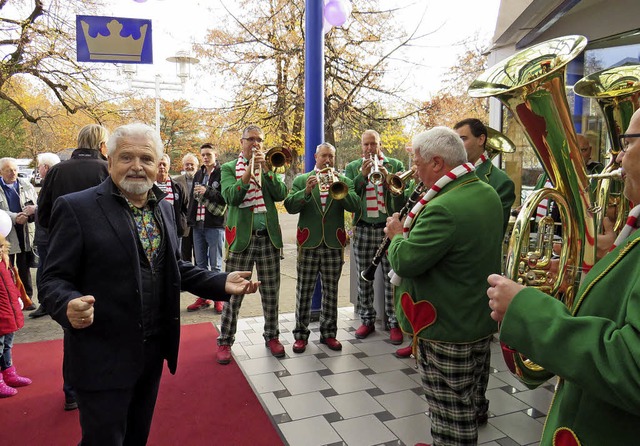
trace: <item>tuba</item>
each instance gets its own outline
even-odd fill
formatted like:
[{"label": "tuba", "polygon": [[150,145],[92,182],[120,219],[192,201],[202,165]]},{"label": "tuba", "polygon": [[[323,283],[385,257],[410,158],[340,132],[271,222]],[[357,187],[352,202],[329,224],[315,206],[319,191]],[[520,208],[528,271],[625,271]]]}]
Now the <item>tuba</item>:
[{"label": "tuba", "polygon": [[[583,51],[587,41],[584,36],[569,36],[550,40],[521,51],[487,70],[469,86],[469,94],[473,97],[496,97],[507,107],[521,126],[555,188],[544,188],[531,194],[525,202],[515,222],[509,244],[505,267],[505,275],[515,281],[527,286],[533,286],[555,297],[571,309],[578,286],[581,271],[590,269],[595,261],[595,241],[594,218],[590,211],[589,182],[579,149],[565,90],[566,65]],[[553,375],[518,352],[503,345],[504,361],[528,388],[538,387]],[[553,246],[556,242],[555,225],[550,216],[540,221],[537,234],[531,234],[531,226],[539,203],[545,199],[553,200],[558,207],[562,234],[558,271],[555,275],[551,273]]]},{"label": "tuba", "polygon": [[505,135],[501,132],[492,128],[487,126],[487,139],[485,145],[485,147],[489,154],[492,159],[496,156],[503,153],[514,153],[516,149],[515,144]]},{"label": "tuba", "polygon": [[611,142],[610,159],[601,175],[593,177],[598,180],[596,184],[595,210],[597,210],[598,226],[600,228],[602,219],[608,207],[613,205],[616,209],[616,216],[614,224],[614,231],[619,232],[625,224],[629,208],[629,202],[622,192],[624,185],[619,181],[620,175],[607,175],[616,171],[621,166],[615,161],[620,151],[619,142],[619,135],[625,131],[629,124],[632,115],[640,107],[640,64],[630,64],[607,69],[594,73],[579,80],[574,87],[574,92],[578,95],[596,100],[604,116]]}]

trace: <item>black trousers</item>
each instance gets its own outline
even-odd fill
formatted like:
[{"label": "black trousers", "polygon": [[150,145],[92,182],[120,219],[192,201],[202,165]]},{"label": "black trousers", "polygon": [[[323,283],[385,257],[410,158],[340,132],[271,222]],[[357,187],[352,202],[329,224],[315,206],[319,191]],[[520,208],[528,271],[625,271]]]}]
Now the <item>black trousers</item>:
[{"label": "black trousers", "polygon": [[193,230],[191,229],[188,235],[181,238],[181,256],[183,260],[191,262],[195,265],[195,256],[193,242]]},{"label": "black trousers", "polygon": [[132,388],[91,391],[76,389],[82,432],[81,446],[141,446],[146,445],[150,429],[159,387],[163,364],[163,343],[159,337],[145,342],[144,355],[145,359],[144,370]]}]

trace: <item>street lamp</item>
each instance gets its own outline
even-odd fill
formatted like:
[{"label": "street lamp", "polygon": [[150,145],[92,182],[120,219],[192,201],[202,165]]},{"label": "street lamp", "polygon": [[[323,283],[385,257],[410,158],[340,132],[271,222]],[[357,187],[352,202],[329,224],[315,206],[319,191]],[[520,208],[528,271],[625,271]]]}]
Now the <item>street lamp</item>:
[{"label": "street lamp", "polygon": [[154,81],[135,79],[131,79],[137,71],[135,65],[126,64],[122,67],[124,72],[130,80],[130,84],[131,88],[151,89],[155,90],[155,126],[158,136],[160,136],[160,95],[162,90],[184,91],[186,82],[190,75],[190,66],[199,63],[199,59],[189,56],[186,51],[178,51],[175,56],[170,57],[165,60],[176,64],[176,76],[179,78],[180,82],[163,81],[160,74],[156,74]]}]

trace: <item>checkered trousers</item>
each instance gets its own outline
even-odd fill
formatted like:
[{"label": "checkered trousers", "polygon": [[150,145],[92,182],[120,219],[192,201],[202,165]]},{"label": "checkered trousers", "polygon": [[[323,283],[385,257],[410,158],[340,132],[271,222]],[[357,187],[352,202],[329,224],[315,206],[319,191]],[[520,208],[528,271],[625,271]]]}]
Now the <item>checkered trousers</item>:
[{"label": "checkered trousers", "polygon": [[435,445],[477,445],[478,439],[475,398],[476,388],[486,356],[490,355],[490,346],[491,336],[482,340],[465,344],[426,341],[421,339],[418,343],[418,364],[425,396],[430,408],[431,432]]},{"label": "checkered trousers", "polygon": [[[280,250],[273,245],[268,236],[258,236],[252,235],[249,245],[245,250],[239,253],[230,252],[226,264],[226,272],[241,271],[252,271],[255,263],[258,279],[261,283],[259,289],[265,321],[263,337],[267,340],[279,337],[278,319],[278,313],[280,282]],[[233,345],[237,328],[238,314],[245,295],[233,295],[229,302],[225,302],[221,318],[221,327],[218,345]]]},{"label": "checkered trousers", "polygon": [[316,283],[316,278],[320,272],[322,291],[320,322],[321,338],[335,338],[337,330],[337,312],[338,282],[341,274],[344,261],[343,256],[343,249],[328,248],[323,242],[318,248],[298,249],[297,276],[296,326],[293,332],[295,339],[302,339],[307,340],[310,332],[309,330],[311,303]]},{"label": "checkered trousers", "polygon": [[[373,282],[366,282],[359,274],[368,267],[385,236],[384,232],[384,228],[376,228],[361,226],[354,226],[354,244],[353,242],[354,254],[358,275],[358,290],[357,311],[363,324],[368,325],[374,324],[376,319],[376,312],[374,306],[374,291]],[[390,329],[398,326],[395,314],[393,299],[393,290],[388,275],[391,269],[386,253],[382,258],[380,266],[382,267],[385,281],[385,311]]]}]

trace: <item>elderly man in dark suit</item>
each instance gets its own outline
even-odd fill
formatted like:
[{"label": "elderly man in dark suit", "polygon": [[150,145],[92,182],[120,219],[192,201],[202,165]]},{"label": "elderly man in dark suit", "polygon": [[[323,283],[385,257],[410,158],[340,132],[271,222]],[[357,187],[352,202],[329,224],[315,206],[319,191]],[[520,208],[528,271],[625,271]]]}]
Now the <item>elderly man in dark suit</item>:
[{"label": "elderly man in dark suit", "polygon": [[247,280],[251,272],[217,273],[204,270],[180,259],[174,211],[154,184],[163,147],[154,129],[143,124],[131,124],[116,129],[107,144],[110,177],[96,187],[61,197],[55,203],[51,217],[49,254],[43,274],[44,305],[49,314],[65,329],[65,354],[68,361],[65,378],[76,390],[82,430],[82,444],[100,445],[145,444],[148,436],[165,359],[172,374],[176,372],[180,325],[180,289],[186,290],[197,295],[229,300],[230,294],[255,293],[258,284]]}]

